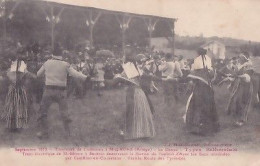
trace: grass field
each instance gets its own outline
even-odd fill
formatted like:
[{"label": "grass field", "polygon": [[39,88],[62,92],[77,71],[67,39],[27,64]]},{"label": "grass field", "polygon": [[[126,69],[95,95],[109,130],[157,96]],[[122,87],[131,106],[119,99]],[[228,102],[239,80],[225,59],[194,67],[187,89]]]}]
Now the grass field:
[{"label": "grass field", "polygon": [[[72,120],[72,134],[71,138],[67,139],[64,138],[65,133],[59,115],[57,104],[52,105],[49,112],[50,139],[46,141],[39,141],[35,135],[37,131],[35,114],[32,115],[29,128],[17,133],[11,133],[5,130],[5,123],[1,122],[0,131],[0,135],[1,139],[0,146],[3,147],[40,146],[142,146],[161,146],[170,143],[228,143],[239,146],[241,149],[248,150],[257,150],[260,144],[260,117],[259,110],[252,111],[249,115],[249,122],[244,126],[240,128],[235,127],[231,118],[225,114],[225,110],[229,97],[229,93],[225,87],[215,87],[215,99],[217,104],[217,108],[220,119],[221,131],[213,136],[196,136],[185,132],[184,125],[182,117],[185,111],[185,107],[187,96],[183,96],[178,103],[173,102],[171,106],[168,107],[164,105],[162,92],[155,94],[151,98],[156,110],[154,117],[157,135],[152,139],[146,140],[126,141],[118,134],[124,123],[125,103],[125,92],[123,88],[112,90],[107,90],[102,92],[102,96],[98,97],[96,91],[89,91],[84,99],[76,99],[72,98],[68,99],[69,110]],[[39,106],[35,104],[33,109],[38,110]]]}]

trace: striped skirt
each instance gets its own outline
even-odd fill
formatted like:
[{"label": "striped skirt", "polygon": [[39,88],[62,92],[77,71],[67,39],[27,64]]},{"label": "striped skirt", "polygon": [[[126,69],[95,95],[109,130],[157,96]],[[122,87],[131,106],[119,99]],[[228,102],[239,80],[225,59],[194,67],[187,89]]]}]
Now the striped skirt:
[{"label": "striped skirt", "polygon": [[150,138],[155,136],[155,131],[152,112],[151,113],[151,108],[144,92],[141,88],[134,86],[129,86],[127,90],[126,101],[127,105],[126,103],[127,108],[126,109],[125,130],[125,139],[131,139],[146,138]]},{"label": "striped skirt", "polygon": [[231,95],[227,109],[227,113],[233,117],[235,121],[247,122],[248,118],[248,113],[250,112],[252,108],[253,92],[253,84],[252,82],[246,83],[248,82],[244,82],[240,79],[238,80],[236,80],[234,87],[233,92]]},{"label": "striped skirt", "polygon": [[5,101],[4,110],[2,113],[1,117],[6,120],[6,122],[7,128],[12,129],[14,129],[27,128],[28,118],[28,101],[26,91],[24,87],[23,86],[15,87],[16,86],[12,84],[9,86],[9,90]]}]

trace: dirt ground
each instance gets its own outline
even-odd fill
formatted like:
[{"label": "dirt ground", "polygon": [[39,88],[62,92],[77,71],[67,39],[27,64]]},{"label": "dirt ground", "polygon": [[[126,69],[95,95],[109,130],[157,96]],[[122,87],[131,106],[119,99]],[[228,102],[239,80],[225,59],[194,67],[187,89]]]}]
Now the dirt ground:
[{"label": "dirt ground", "polygon": [[[102,92],[102,96],[100,98],[95,91],[89,91],[84,99],[76,99],[72,97],[68,99],[69,111],[73,121],[71,127],[72,136],[66,140],[65,136],[65,132],[62,125],[57,106],[56,104],[52,105],[49,111],[49,116],[50,136],[49,140],[43,141],[39,140],[36,136],[37,131],[36,124],[36,114],[32,114],[29,124],[29,128],[17,133],[11,133],[5,130],[5,122],[0,122],[0,133],[0,147],[45,146],[131,146],[162,146],[171,143],[228,143],[238,147],[244,150],[258,150],[260,143],[260,111],[256,109],[250,112],[248,124],[240,128],[236,127],[230,117],[226,115],[225,110],[230,95],[225,86],[221,87],[215,87],[215,98],[221,126],[220,132],[212,136],[198,136],[189,134],[185,130],[185,126],[182,117],[184,115],[186,102],[188,95],[180,97],[179,102],[174,102],[168,107],[164,105],[162,91],[151,96],[156,112],[154,115],[154,119],[156,127],[156,137],[146,140],[125,141],[119,133],[122,128],[124,123],[125,103],[125,92],[124,88],[113,90],[106,90]],[[38,110],[39,106],[35,104],[33,109]]]}]

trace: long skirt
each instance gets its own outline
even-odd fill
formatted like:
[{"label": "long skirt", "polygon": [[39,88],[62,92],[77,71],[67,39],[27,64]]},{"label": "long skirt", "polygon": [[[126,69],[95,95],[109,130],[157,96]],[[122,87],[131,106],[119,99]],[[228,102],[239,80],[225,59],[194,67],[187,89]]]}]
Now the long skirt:
[{"label": "long skirt", "polygon": [[11,84],[9,87],[8,93],[6,97],[4,108],[4,110],[1,116],[3,117],[1,118],[6,120],[6,122],[7,128],[12,129],[16,129],[25,128],[27,127],[28,119],[28,100],[25,88],[22,86],[20,86],[16,87],[15,85]]},{"label": "long skirt", "polygon": [[248,118],[248,114],[252,107],[253,91],[253,86],[252,82],[244,82],[240,79],[237,80],[231,95],[228,106],[227,111],[230,116],[231,114],[235,121],[242,122],[247,122]]},{"label": "long skirt", "polygon": [[199,134],[203,135],[210,134],[217,132],[219,129],[218,117],[215,104],[214,97],[214,92],[212,88],[203,82],[199,81],[195,81],[193,92],[189,98],[186,108],[186,115],[185,119],[186,125],[188,132],[194,133],[195,134]]},{"label": "long skirt", "polygon": [[155,129],[153,119],[153,117],[149,103],[146,96],[144,92],[141,88],[134,86],[129,86],[127,90],[126,99],[126,109],[125,130],[125,139],[131,139],[146,138],[150,138],[155,136]]}]

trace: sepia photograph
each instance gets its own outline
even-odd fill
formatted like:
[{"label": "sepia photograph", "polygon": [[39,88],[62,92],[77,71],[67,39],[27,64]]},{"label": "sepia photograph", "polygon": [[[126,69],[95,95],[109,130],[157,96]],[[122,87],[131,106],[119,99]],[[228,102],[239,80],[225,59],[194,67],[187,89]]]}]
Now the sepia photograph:
[{"label": "sepia photograph", "polygon": [[0,165],[26,165],[33,162],[37,165],[44,165],[56,161],[56,165],[80,165],[97,163],[101,165],[109,161],[111,165],[144,165],[148,164],[159,165],[207,165],[216,160],[216,165],[259,166],[260,134],[260,18],[260,1],[256,0],[127,0],[0,0],[0,161]]}]

